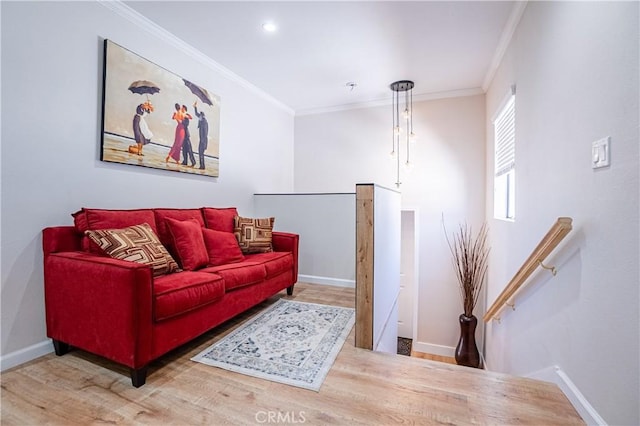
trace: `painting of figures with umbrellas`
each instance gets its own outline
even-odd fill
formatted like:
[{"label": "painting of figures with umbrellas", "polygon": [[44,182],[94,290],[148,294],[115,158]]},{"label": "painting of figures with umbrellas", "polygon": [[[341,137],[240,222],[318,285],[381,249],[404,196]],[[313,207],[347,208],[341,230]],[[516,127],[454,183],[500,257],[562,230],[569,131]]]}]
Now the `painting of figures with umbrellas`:
[{"label": "painting of figures with umbrellas", "polygon": [[104,41],[104,63],[102,145],[101,161],[120,163],[215,177],[219,176],[220,97],[196,83],[181,77],[143,58],[109,40]]}]

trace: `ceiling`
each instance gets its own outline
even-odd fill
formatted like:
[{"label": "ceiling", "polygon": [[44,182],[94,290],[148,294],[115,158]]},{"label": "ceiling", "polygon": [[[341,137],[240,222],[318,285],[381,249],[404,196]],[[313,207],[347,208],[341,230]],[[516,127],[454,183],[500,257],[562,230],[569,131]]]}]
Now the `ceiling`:
[{"label": "ceiling", "polygon": [[[298,114],[391,98],[389,84],[396,80],[409,79],[415,82],[414,97],[452,91],[479,90],[491,69],[492,62],[516,2],[504,1],[437,2],[433,1],[396,2],[365,1],[347,2],[338,1],[258,2],[239,1],[229,2],[207,1],[125,1],[128,6],[287,106]],[[279,29],[272,33],[264,32],[262,24],[268,21],[275,23]],[[352,91],[347,84],[354,81],[357,85]]]}]

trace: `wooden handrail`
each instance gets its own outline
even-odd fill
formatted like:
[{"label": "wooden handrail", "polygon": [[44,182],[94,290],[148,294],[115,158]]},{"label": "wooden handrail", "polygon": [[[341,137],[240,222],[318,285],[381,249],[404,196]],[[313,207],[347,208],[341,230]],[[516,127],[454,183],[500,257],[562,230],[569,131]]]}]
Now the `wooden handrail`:
[{"label": "wooden handrail", "polygon": [[521,287],[528,278],[538,266],[544,266],[542,262],[555,248],[561,241],[572,229],[572,218],[560,216],[538,245],[513,277],[509,283],[494,302],[483,317],[484,321],[488,322],[495,317],[509,300]]}]

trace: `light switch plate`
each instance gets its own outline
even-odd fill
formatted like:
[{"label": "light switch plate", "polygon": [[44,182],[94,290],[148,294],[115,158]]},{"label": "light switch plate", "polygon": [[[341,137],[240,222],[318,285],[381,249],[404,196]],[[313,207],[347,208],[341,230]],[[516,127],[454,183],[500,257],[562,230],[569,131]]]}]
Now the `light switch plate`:
[{"label": "light switch plate", "polygon": [[606,137],[599,140],[592,142],[592,168],[595,169],[610,166],[610,137]]}]

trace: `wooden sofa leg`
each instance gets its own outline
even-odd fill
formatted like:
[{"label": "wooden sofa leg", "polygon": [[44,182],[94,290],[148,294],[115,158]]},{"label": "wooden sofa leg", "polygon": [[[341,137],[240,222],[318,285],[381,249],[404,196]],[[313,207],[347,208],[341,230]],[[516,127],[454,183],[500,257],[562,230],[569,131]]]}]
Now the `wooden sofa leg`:
[{"label": "wooden sofa leg", "polygon": [[287,287],[287,295],[291,296],[293,293],[293,291],[294,285],[290,285],[292,286]]},{"label": "wooden sofa leg", "polygon": [[132,385],[137,388],[138,388],[145,384],[146,380],[147,372],[148,368],[149,367],[145,366],[137,369],[131,369],[131,375]]},{"label": "wooden sofa leg", "polygon": [[69,344],[66,343],[55,339],[52,339],[53,344],[55,353],[57,356],[61,356],[69,352],[70,348]]}]

